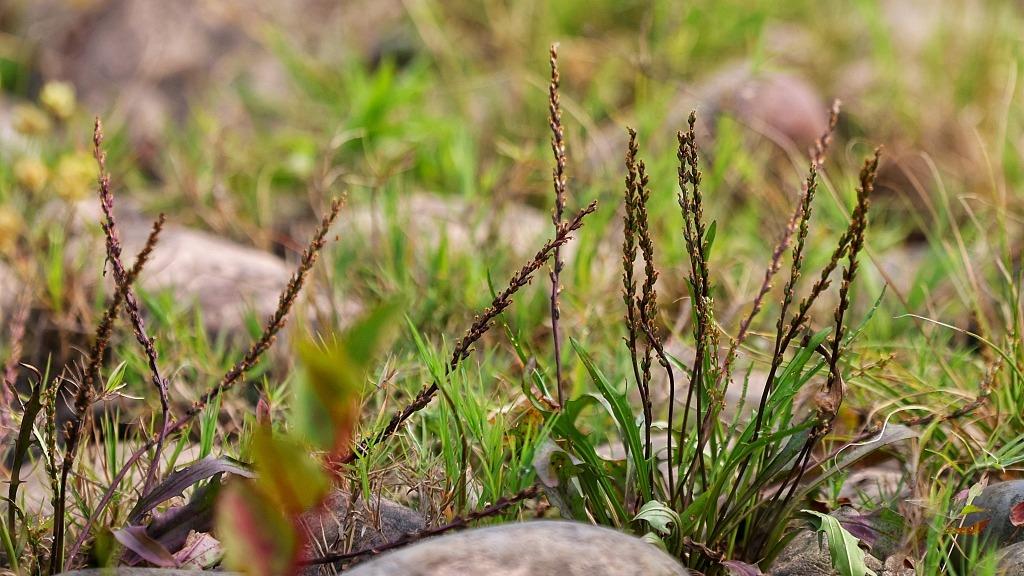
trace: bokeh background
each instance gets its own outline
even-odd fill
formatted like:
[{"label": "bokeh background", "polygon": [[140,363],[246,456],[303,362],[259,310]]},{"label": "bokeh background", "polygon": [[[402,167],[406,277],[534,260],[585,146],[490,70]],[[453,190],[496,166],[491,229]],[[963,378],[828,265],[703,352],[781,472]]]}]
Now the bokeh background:
[{"label": "bokeh background", "polygon": [[[312,297],[328,325],[339,325],[364,305],[399,295],[415,325],[433,333],[458,334],[473,311],[490,301],[489,278],[504,278],[550,234],[550,134],[547,123],[548,47],[558,42],[569,159],[569,210],[596,199],[603,203],[574,244],[563,303],[568,331],[582,340],[607,338],[619,321],[617,273],[625,126],[637,128],[651,177],[665,326],[668,334],[682,334],[689,315],[676,189],[675,135],[695,109],[704,158],[708,218],[719,223],[714,255],[721,323],[729,330],[762,280],[764,263],[790,212],[806,169],[808,149],[824,129],[833,98],[844,104],[811,236],[810,265],[827,260],[833,240],[846,225],[859,163],[877,144],[885,147],[858,301],[864,314],[888,286],[869,331],[869,342],[913,374],[900,384],[938,391],[981,369],[937,373],[912,350],[949,342],[948,355],[961,359],[972,339],[905,315],[913,313],[986,334],[1015,329],[1017,296],[994,286],[1016,274],[1024,160],[1024,110],[1021,98],[1024,9],[1016,0],[695,1],[303,0],[4,0],[0,5],[0,242],[0,311],[9,316],[18,294],[28,293],[38,334],[30,350],[36,363],[79,346],[98,310],[102,248],[77,240],[82,229],[98,239],[90,149],[93,115],[103,116],[119,205],[140,243],[154,214],[165,211],[176,228],[164,251],[177,256],[142,279],[149,307],[159,325],[177,327],[159,342],[168,356],[191,358],[181,377],[182,397],[196,394],[189,384],[216,374],[231,355],[193,342],[196,302],[211,333],[256,333],[318,216],[334,194],[349,200]],[[540,343],[548,334],[545,287],[530,291],[512,314]]]}]

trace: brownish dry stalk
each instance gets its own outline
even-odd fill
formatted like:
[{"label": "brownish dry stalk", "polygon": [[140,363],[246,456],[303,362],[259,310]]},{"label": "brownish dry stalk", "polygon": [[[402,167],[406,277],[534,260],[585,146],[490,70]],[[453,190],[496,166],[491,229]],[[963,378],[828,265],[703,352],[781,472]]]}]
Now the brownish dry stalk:
[{"label": "brownish dry stalk", "polygon": [[[552,132],[551,147],[555,162],[552,174],[553,185],[555,194],[555,205],[552,216],[552,220],[556,234],[563,222],[566,202],[566,189],[567,185],[566,172],[567,160],[563,126],[561,120],[561,112],[559,91],[560,81],[558,66],[557,44],[551,44],[550,53],[551,79],[549,89],[549,126]],[[565,266],[560,253],[560,245],[554,248],[553,262],[550,274],[551,285],[550,308],[558,404],[564,406],[564,386],[561,361],[561,345],[559,327],[560,311],[559,307],[560,283],[560,274]]]},{"label": "brownish dry stalk", "polygon": [[[473,346],[490,328],[495,320],[512,302],[512,297],[523,287],[530,283],[534,274],[540,268],[552,257],[555,249],[569,241],[572,233],[576,231],[582,226],[584,218],[596,210],[598,202],[594,201],[578,212],[574,218],[559,225],[556,235],[543,246],[530,261],[519,270],[510,280],[504,291],[494,298],[491,304],[483,313],[476,317],[474,322],[454,348],[452,356],[446,368],[446,375],[455,371],[458,367],[473,351]],[[364,441],[341,462],[349,463],[359,458],[371,448],[381,443],[396,433],[405,421],[428,405],[439,390],[437,383],[432,383],[417,394],[411,402],[395,414],[384,428],[369,440]]]},{"label": "brownish dry stalk", "polygon": [[[122,249],[114,213],[114,200],[110,185],[110,176],[106,169],[106,155],[102,146],[104,137],[101,120],[96,117],[93,136],[93,151],[99,172],[98,183],[100,203],[104,218],[101,224],[106,242],[107,260],[112,268],[116,287],[115,294],[119,294],[131,323],[134,335],[145,353],[153,384],[158,392],[161,406],[161,423],[152,464],[147,473],[143,488],[144,493],[155,476],[161,450],[170,419],[170,407],[167,382],[160,373],[154,341],[148,336],[137,299],[131,287],[132,279],[121,258]],[[60,476],[59,494],[55,501],[53,536],[53,544],[51,550],[51,572],[56,573],[62,571],[64,564],[64,523],[67,480],[73,460],[73,450],[66,453]],[[77,446],[91,388],[83,385],[76,395],[76,411],[79,415],[66,430],[66,444]],[[109,340],[109,325],[104,328],[108,331],[104,340]]]},{"label": "brownish dry stalk", "polygon": [[281,330],[285,327],[290,313],[304,286],[308,276],[326,242],[326,236],[337,217],[344,203],[343,199],[335,197],[332,201],[328,214],[324,215],[312,239],[303,252],[299,265],[279,298],[278,306],[266,325],[259,339],[251,345],[245,356],[224,375],[218,384],[206,393],[200,400],[187,410],[184,417],[172,426],[172,430],[178,430],[199,413],[211,402],[219,396],[233,387],[258,361],[267,350],[272,346]]},{"label": "brownish dry stalk", "polygon": [[845,318],[850,302],[850,291],[858,269],[858,255],[863,247],[867,221],[867,213],[870,203],[870,196],[873,190],[881,152],[881,147],[875,149],[873,156],[864,162],[860,175],[860,184],[857,195],[857,204],[851,217],[850,232],[850,243],[848,253],[848,263],[844,271],[839,293],[839,303],[835,312],[835,331],[832,338],[826,396],[817,398],[816,402],[823,415],[829,420],[829,428],[843,400],[842,384],[839,371],[840,350],[842,346],[846,328]]},{"label": "brownish dry stalk", "polygon": [[[782,363],[789,344],[805,323],[811,306],[828,285],[828,278],[846,249],[848,233],[844,233],[837,246],[832,258],[813,287],[810,294],[802,302],[787,331],[785,329],[785,319],[796,292],[796,287],[802,271],[804,252],[814,200],[819,182],[819,171],[825,160],[832,141],[840,110],[840,100],[834,100],[832,106],[826,130],[817,140],[811,158],[807,176],[802,187],[801,199],[793,217],[798,217],[797,240],[793,248],[790,276],[785,286],[776,327],[776,335],[771,364],[759,403],[751,442],[758,440],[763,421],[764,413],[775,376]],[[746,473],[750,458],[746,457],[739,467],[737,479],[721,509],[720,520],[728,514],[730,505]],[[787,226],[787,235],[793,235]],[[727,357],[726,365],[732,363]],[[728,379],[724,386],[729,385]],[[726,369],[726,379],[729,375]]]},{"label": "brownish dry stalk", "polygon": [[520,491],[513,495],[502,498],[492,504],[481,509],[455,518],[450,523],[406,534],[391,542],[375,547],[344,553],[329,554],[303,562],[305,566],[331,564],[352,560],[369,555],[377,555],[381,553],[403,547],[423,539],[454,531],[461,530],[469,527],[471,523],[501,514],[509,508],[521,502],[538,496],[542,492],[538,486],[534,485]]},{"label": "brownish dry stalk", "polygon": [[839,294],[839,301],[834,315],[835,327],[827,355],[829,374],[824,389],[816,395],[815,400],[817,424],[811,430],[802,452],[789,476],[780,486],[772,500],[776,500],[784,488],[788,486],[788,490],[780,506],[775,507],[774,514],[778,515],[786,508],[803,476],[809,468],[808,464],[815,446],[831,432],[834,421],[844,398],[845,392],[839,365],[846,329],[845,315],[850,303],[850,292],[858,270],[858,256],[863,247],[867,223],[867,216],[881,153],[881,146],[865,162],[860,172],[856,206],[851,216],[851,221],[847,231],[850,239],[848,253]]},{"label": "brownish dry stalk", "polygon": [[153,339],[147,334],[145,324],[137,298],[131,286],[129,274],[121,259],[122,249],[119,233],[114,215],[114,199],[110,185],[110,176],[106,169],[106,155],[102,145],[104,137],[101,120],[97,117],[95,121],[93,141],[93,150],[99,173],[99,191],[101,207],[104,217],[101,225],[106,239],[107,259],[112,268],[117,291],[122,293],[123,306],[128,316],[136,339],[144,351],[154,387],[158,392],[161,408],[161,423],[160,436],[155,447],[154,457],[143,485],[143,494],[147,491],[155,476],[159,463],[160,452],[170,419],[170,408],[168,382],[161,374],[158,364],[158,358]]},{"label": "brownish dry stalk", "polygon": [[[688,121],[688,131],[677,133],[678,147],[678,201],[684,221],[683,234],[691,266],[689,280],[696,320],[694,328],[695,354],[680,432],[680,446],[684,445],[690,410],[696,397],[695,408],[698,419],[703,415],[702,399],[705,382],[704,366],[706,358],[712,362],[712,372],[717,368],[717,336],[715,331],[707,258],[707,232],[703,219],[701,183],[702,175],[699,169],[699,159],[695,133],[696,113],[691,111]],[[702,451],[697,451],[696,456],[685,474],[680,474],[680,483],[686,485],[695,469],[700,471],[702,478],[706,483],[706,470]],[[684,508],[692,497],[694,485],[690,483],[685,490],[679,490],[675,495],[682,496]],[[704,445],[703,426],[697,426],[697,445]],[[675,465],[681,472],[683,451],[679,449]],[[674,422],[669,421],[670,428],[674,428]]]},{"label": "brownish dry stalk", "polygon": [[[253,343],[245,355],[222,377],[220,381],[173,423],[167,428],[166,435],[175,433],[183,429],[216,398],[233,387],[270,347],[286,324],[289,314],[301,291],[313,266],[326,242],[326,235],[337,217],[343,204],[342,199],[336,198],[332,202],[328,214],[323,217],[310,243],[304,251],[298,267],[280,296],[278,307],[268,321],[259,339]],[[108,504],[129,470],[158,442],[159,435],[150,438],[125,461],[85,523],[69,553],[68,558],[76,557],[95,523]]]},{"label": "brownish dry stalk", "polygon": [[[641,289],[641,294],[636,303],[636,307],[640,317],[641,326],[646,337],[646,344],[641,363],[641,386],[644,417],[645,459],[650,460],[653,455],[652,439],[653,409],[650,390],[652,379],[652,351],[661,344],[656,325],[658,312],[657,297],[655,286],[658,276],[654,263],[654,245],[650,233],[647,206],[650,197],[649,180],[644,162],[640,161],[637,165],[637,172],[639,179],[635,201],[636,233],[641,254],[644,261],[644,282]],[[649,482],[653,487],[655,466],[651,466]]]},{"label": "brownish dry stalk", "polygon": [[[62,476],[69,474],[76,457],[76,450],[83,430],[87,425],[90,413],[89,408],[94,398],[93,394],[100,379],[100,370],[105,352],[109,344],[115,320],[124,298],[124,291],[121,286],[117,286],[97,327],[92,346],[89,351],[88,360],[83,372],[83,382],[78,386],[73,403],[73,418],[67,423],[65,431],[65,442],[66,450],[62,466]],[[132,267],[128,272],[126,286],[132,286],[149,259],[157,243],[166,220],[165,215],[161,213],[154,223],[143,247],[137,255]]]},{"label": "brownish dry stalk", "polygon": [[626,310],[625,315],[627,330],[627,344],[630,354],[632,370],[641,398],[641,402],[646,405],[646,395],[639,369],[638,332],[641,323],[637,305],[637,284],[634,273],[634,267],[637,254],[637,214],[638,190],[641,185],[637,165],[638,146],[636,133],[632,128],[628,128],[629,139],[625,160],[626,171],[624,209],[623,223],[624,227],[624,237],[622,250],[623,282],[623,299]]}]

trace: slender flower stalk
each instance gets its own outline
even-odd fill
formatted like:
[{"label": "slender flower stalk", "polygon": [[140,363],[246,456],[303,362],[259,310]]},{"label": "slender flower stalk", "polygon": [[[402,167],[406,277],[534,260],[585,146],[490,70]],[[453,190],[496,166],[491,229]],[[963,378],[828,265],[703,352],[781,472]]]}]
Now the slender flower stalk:
[{"label": "slender flower stalk", "polygon": [[[476,317],[474,322],[456,345],[451,358],[446,368],[446,374],[451,374],[473,352],[473,346],[491,327],[494,321],[512,302],[512,297],[523,287],[530,283],[534,274],[552,257],[556,247],[563,245],[571,239],[571,234],[582,226],[584,218],[596,210],[597,202],[595,201],[576,214],[574,218],[561,224],[554,238],[546,243],[527,264],[522,267],[510,280],[506,288],[494,298],[491,304],[483,313]],[[403,424],[413,415],[426,407],[438,392],[438,384],[435,382],[421,390],[413,400],[401,410],[394,414],[386,426],[371,438],[362,442],[342,463],[348,463],[354,461],[371,448],[383,442],[396,433]]]},{"label": "slender flower stalk", "polygon": [[277,336],[287,323],[291,311],[321,251],[326,244],[326,236],[341,210],[344,200],[337,198],[332,201],[329,211],[322,219],[309,244],[303,253],[297,269],[282,292],[277,308],[267,322],[261,335],[250,347],[246,354],[208,391],[181,416],[167,427],[165,433],[155,435],[145,442],[129,456],[115,475],[85,523],[68,555],[71,559],[75,558],[91,532],[92,527],[111,500],[130,469],[151,449],[166,436],[181,431],[212,402],[229,390],[252,368],[276,340]]},{"label": "slender flower stalk", "polygon": [[[559,91],[560,83],[558,68],[558,44],[551,44],[550,53],[551,79],[549,89],[549,126],[552,133],[551,146],[555,162],[552,174],[553,185],[555,194],[555,205],[552,216],[552,220],[556,234],[563,223],[566,200],[566,172],[567,160],[563,126],[561,120],[561,111]],[[564,264],[560,251],[561,247],[555,246],[552,267],[550,273],[551,286],[550,307],[558,405],[564,406],[565,383],[563,382],[561,356],[561,344],[559,328],[560,313],[559,304],[559,297],[561,290],[560,277]]]}]

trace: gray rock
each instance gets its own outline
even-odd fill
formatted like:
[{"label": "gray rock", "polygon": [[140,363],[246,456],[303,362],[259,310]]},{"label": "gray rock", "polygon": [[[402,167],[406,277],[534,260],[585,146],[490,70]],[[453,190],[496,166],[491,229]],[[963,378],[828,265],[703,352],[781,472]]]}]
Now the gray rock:
[{"label": "gray rock", "polygon": [[857,508],[867,508],[887,502],[893,502],[898,499],[908,497],[909,491],[908,474],[899,460],[889,460],[879,464],[853,470],[845,480],[840,491],[839,498],[849,500]]},{"label": "gray rock", "polygon": [[[151,292],[169,290],[182,302],[196,305],[201,311],[206,328],[213,333],[244,334],[247,314],[252,313],[262,322],[276,310],[281,292],[286,287],[293,272],[293,267],[274,255],[221,238],[205,232],[167,225],[138,281],[142,288]],[[150,230],[148,225],[121,226],[125,254],[134,254],[141,248]],[[343,316],[355,316],[360,308],[356,303],[348,302],[338,305]]]},{"label": "gray rock", "polygon": [[[977,538],[982,546],[996,546],[1001,547],[1024,542],[1024,528],[1013,526],[1010,521],[1010,511],[1016,505],[1024,501],[1024,480],[1015,480],[993,484],[986,487],[978,497],[973,501],[973,505],[983,510],[966,515],[963,523],[965,527],[973,526],[981,522],[987,521]],[[974,536],[960,537],[964,550],[973,545]]]},{"label": "gray rock", "polygon": [[740,64],[726,69],[709,79],[698,91],[699,98],[706,110],[714,115],[726,114],[784,148],[794,147],[798,153],[805,153],[827,127],[828,108],[824,100],[810,83],[796,74],[783,72],[755,72],[748,64]]},{"label": "gray rock", "polygon": [[[806,530],[799,533],[781,552],[768,574],[770,576],[817,576],[838,575],[837,571],[833,569],[830,556],[826,537],[810,530]],[[865,563],[869,569],[880,572],[883,566],[881,562],[869,554],[865,554]]]},{"label": "gray rock", "polygon": [[430,539],[366,562],[347,572],[353,576],[484,576],[554,575],[563,576],[679,576],[689,574],[676,560],[658,548],[639,539],[610,529],[563,521],[536,521],[481,528]]},{"label": "gray rock", "polygon": [[[436,249],[444,239],[449,249],[452,253],[468,253],[478,251],[482,245],[500,245],[506,247],[512,255],[522,258],[532,256],[553,234],[553,226],[548,215],[527,206],[511,203],[504,204],[469,202],[463,199],[426,193],[415,193],[399,197],[393,208],[382,201],[364,204],[342,212],[334,229],[343,238],[356,235],[362,238],[378,238],[387,234],[391,226],[396,226],[407,236],[413,249],[424,252]],[[568,260],[574,251],[572,241],[561,252]]]},{"label": "gray rock", "polygon": [[[320,510],[303,518],[302,525],[308,538],[307,557],[316,557],[331,553],[361,550],[380,546],[392,542],[405,535],[426,528],[423,515],[407,507],[386,499],[378,499],[370,506],[360,497],[351,508],[351,494],[337,490],[328,500]],[[302,572],[308,576],[333,573],[329,567],[309,567]]]},{"label": "gray rock", "polygon": [[1018,543],[1008,546],[999,552],[1000,559],[998,566],[1001,576],[1024,576],[1024,542],[1018,542]]},{"label": "gray rock", "polygon": [[335,2],[328,0],[243,0],[154,2],[150,0],[98,0],[87,2],[60,0],[32,0],[15,20],[22,23],[19,32],[39,56],[36,66],[43,78],[71,81],[75,85],[84,104],[94,110],[103,110],[114,104],[123,112],[131,138],[138,144],[156,141],[168,121],[185,119],[193,102],[211,93],[227,113],[239,109],[236,96],[218,88],[242,82],[259,97],[280,100],[289,93],[289,76],[260,31],[270,28],[298,49],[324,60],[336,59],[344,49],[369,58],[388,51],[384,42],[406,27],[405,8],[399,0],[358,0]]}]

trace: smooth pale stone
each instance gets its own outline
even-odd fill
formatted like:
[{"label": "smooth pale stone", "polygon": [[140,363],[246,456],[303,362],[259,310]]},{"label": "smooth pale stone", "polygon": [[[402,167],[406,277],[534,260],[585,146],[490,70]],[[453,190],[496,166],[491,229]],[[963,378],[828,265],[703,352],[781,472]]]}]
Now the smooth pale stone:
[{"label": "smooth pale stone", "polygon": [[493,526],[432,538],[387,554],[359,565],[346,573],[352,576],[553,576],[683,576],[689,574],[676,560],[660,549],[637,538],[611,529],[564,521],[534,521]]}]

